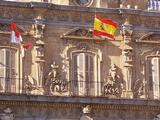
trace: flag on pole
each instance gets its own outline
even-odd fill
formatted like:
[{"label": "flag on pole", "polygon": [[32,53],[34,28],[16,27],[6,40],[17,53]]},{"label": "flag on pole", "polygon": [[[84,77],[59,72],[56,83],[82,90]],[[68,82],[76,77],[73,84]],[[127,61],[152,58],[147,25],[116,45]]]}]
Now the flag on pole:
[{"label": "flag on pole", "polygon": [[23,45],[22,43],[20,47],[21,49],[20,53],[21,52],[22,59],[25,55],[25,51],[33,46],[32,43],[24,43]]},{"label": "flag on pole", "polygon": [[118,26],[118,24],[117,23],[107,19],[103,18],[101,18],[95,17],[94,20],[94,30],[93,34],[96,36],[102,36],[107,37],[112,39],[116,39],[114,37],[114,34]]},{"label": "flag on pole", "polygon": [[21,45],[24,47],[22,48],[29,49],[31,46],[32,48],[32,43],[25,43]]},{"label": "flag on pole", "polygon": [[12,19],[11,26],[11,42],[14,43],[21,43],[23,41],[21,35],[17,29],[16,25]]}]

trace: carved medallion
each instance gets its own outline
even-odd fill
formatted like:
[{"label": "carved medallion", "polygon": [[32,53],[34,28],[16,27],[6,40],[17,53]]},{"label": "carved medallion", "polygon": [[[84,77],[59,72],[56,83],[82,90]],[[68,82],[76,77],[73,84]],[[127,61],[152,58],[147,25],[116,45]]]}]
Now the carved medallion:
[{"label": "carved medallion", "polygon": [[83,6],[90,6],[93,2],[93,0],[74,0],[74,2],[76,5]]}]

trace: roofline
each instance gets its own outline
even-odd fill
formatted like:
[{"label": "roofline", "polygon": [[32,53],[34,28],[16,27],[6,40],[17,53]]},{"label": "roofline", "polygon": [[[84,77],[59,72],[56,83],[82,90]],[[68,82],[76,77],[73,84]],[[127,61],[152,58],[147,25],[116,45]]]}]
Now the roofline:
[{"label": "roofline", "polygon": [[59,5],[51,3],[35,2],[17,2],[5,1],[1,1],[0,3],[0,7],[10,7],[23,8],[40,9],[58,10],[73,11],[85,12],[96,13],[107,13],[124,14],[136,15],[143,16],[155,16],[160,17],[160,12],[158,11],[150,11],[138,9],[137,10],[135,9],[119,8],[101,8],[91,7],[75,6]]}]

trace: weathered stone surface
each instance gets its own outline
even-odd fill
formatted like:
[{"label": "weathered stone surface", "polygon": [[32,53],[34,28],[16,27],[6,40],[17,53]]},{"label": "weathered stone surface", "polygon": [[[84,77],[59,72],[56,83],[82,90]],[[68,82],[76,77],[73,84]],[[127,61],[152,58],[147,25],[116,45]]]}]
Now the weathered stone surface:
[{"label": "weathered stone surface", "polygon": [[[117,8],[120,1],[108,1],[107,5],[104,0],[102,0],[101,3],[103,8],[86,7],[76,6],[66,6],[47,3],[31,2],[15,2],[11,3],[6,1],[0,2],[0,48],[16,51],[17,58],[16,63],[17,70],[13,71],[15,72],[16,81],[14,85],[12,85],[12,89],[8,89],[9,84],[2,82],[3,78],[0,83],[0,110],[0,119],[14,120],[155,120],[159,119],[160,107],[159,100],[156,100],[150,85],[150,81],[147,76],[148,74],[146,68],[146,58],[154,56],[160,56],[160,50],[159,46],[160,42],[160,28],[160,13],[142,10],[146,8],[147,0],[140,1],[122,0],[124,8]],[[80,81],[81,84],[75,84],[73,78],[73,63],[75,62],[72,55],[76,53],[85,53],[92,55],[87,59],[91,59],[93,55],[96,59],[92,60],[96,63],[94,69],[94,77],[97,79],[91,83],[88,80],[84,86],[83,81]],[[119,27],[115,35],[115,41],[104,38],[95,37],[93,34],[93,25],[95,14],[95,10],[98,17],[107,18],[119,23]],[[20,46],[17,44],[10,43],[10,24],[12,16],[17,24],[17,28],[22,34],[24,44],[25,43],[32,43],[32,47],[25,50],[25,56],[23,57],[21,53]],[[132,4],[131,8],[139,2],[139,10],[125,8],[128,4]],[[108,78],[111,89],[104,89],[105,79]],[[25,81],[24,76],[30,76],[32,79]],[[83,89],[78,92],[77,86]],[[110,69],[112,64],[116,66]],[[6,110],[10,111],[7,113],[4,111]],[[85,87],[90,84],[89,88]],[[98,3],[94,2],[94,6]],[[15,88],[15,92],[11,90]],[[25,90],[27,86],[28,91]]]}]

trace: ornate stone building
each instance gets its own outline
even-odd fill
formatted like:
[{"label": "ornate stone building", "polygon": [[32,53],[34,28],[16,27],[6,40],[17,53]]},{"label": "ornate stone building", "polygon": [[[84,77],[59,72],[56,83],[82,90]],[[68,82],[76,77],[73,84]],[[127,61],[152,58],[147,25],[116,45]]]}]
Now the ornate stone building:
[{"label": "ornate stone building", "polygon": [[[0,120],[160,120],[160,45],[160,0],[42,0],[4,0],[0,2]],[[93,35],[93,24],[95,13],[98,17],[111,19],[119,24],[115,36],[115,40],[111,40],[103,37],[97,37]],[[22,33],[23,42],[20,44],[10,43],[10,37],[11,35],[10,24],[13,17],[18,29]],[[22,48],[23,43],[31,43],[31,47]]]}]

